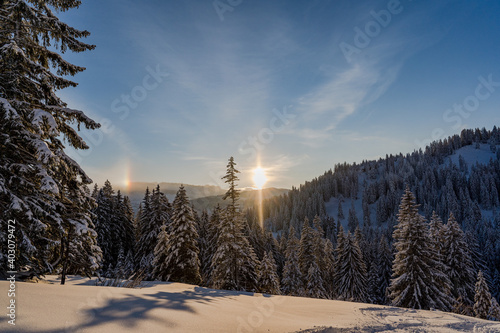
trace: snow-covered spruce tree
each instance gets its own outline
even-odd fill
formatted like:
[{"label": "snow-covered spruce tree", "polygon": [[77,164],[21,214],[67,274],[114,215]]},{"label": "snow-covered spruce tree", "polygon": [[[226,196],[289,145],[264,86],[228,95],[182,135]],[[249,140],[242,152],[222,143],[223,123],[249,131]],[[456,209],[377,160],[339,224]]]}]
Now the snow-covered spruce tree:
[{"label": "snow-covered spruce tree", "polygon": [[[52,11],[64,11],[78,6],[81,1],[33,1],[7,0],[0,3],[0,207],[4,220],[16,219],[17,245],[16,261],[18,267],[28,265],[32,270],[40,273],[51,272],[57,264],[65,263],[65,268],[80,266],[78,270],[89,272],[97,268],[100,260],[100,252],[95,243],[96,236],[90,216],[93,201],[84,186],[92,182],[76,162],[66,155],[62,138],[70,146],[76,149],[88,149],[87,145],[71,124],[93,130],[100,126],[81,111],[70,109],[56,94],[56,90],[78,85],[67,78],[86,69],[65,61],[60,54],[68,50],[75,52],[91,51],[95,46],[83,43],[79,39],[89,36],[89,32],[75,29],[60,21]],[[0,261],[5,258],[7,241],[2,238],[0,248]]]},{"label": "snow-covered spruce tree", "polygon": [[491,286],[492,286],[491,290],[492,296],[496,298],[498,300],[500,300],[500,273],[498,269],[495,269],[492,280]]},{"label": "snow-covered spruce tree", "polygon": [[322,275],[325,290],[327,291],[328,298],[332,299],[334,294],[334,272],[335,263],[333,243],[329,239],[325,239],[323,243],[323,250],[320,259],[320,263],[323,276]]},{"label": "snow-covered spruce tree", "polygon": [[[94,193],[91,195],[95,198],[97,205],[93,211],[93,220],[98,237],[97,242],[103,253],[103,257],[101,273],[111,264],[117,265],[119,252],[123,251],[124,260],[129,252],[133,253],[133,248],[135,244],[134,233],[134,227],[132,223],[133,213],[128,197],[122,197],[120,190],[114,196],[114,191],[110,182],[106,181],[104,185],[101,189],[94,187]],[[124,267],[131,264],[123,262]]]},{"label": "snow-covered spruce tree", "polygon": [[431,239],[432,243],[433,251],[441,256],[444,256],[443,250],[445,243],[445,233],[446,229],[443,224],[441,219],[434,210],[429,223],[429,235]]},{"label": "snow-covered spruce tree", "polygon": [[308,281],[306,280],[309,269],[310,264],[312,261],[316,261],[316,257],[315,252],[316,248],[315,243],[315,234],[313,230],[310,226],[307,216],[304,220],[299,246],[299,265],[302,275],[304,279],[304,285]]},{"label": "snow-covered spruce tree", "polygon": [[199,253],[200,267],[200,273],[202,280],[204,284],[207,282],[209,274],[209,269],[211,261],[210,244],[210,236],[209,232],[210,226],[210,218],[207,211],[203,210],[200,218],[197,224],[198,242]]},{"label": "snow-covered spruce tree", "polygon": [[113,247],[118,244],[116,237],[117,233],[115,223],[115,208],[114,191],[109,181],[107,180],[102,188],[97,192],[96,201],[97,205],[93,211],[94,215],[94,220],[95,230],[97,233],[97,245],[101,248],[103,257],[101,273],[105,272],[110,264],[116,263],[113,254]]},{"label": "snow-covered spruce tree", "polygon": [[338,228],[337,240],[337,244],[335,250],[334,274],[333,279],[333,289],[335,299],[339,296],[339,286],[341,278],[342,278],[339,272],[339,268],[340,268],[342,264],[341,259],[341,254],[344,250],[345,240],[346,242],[346,237],[342,225],[339,225]]},{"label": "snow-covered spruce tree", "polygon": [[304,292],[302,274],[299,265],[299,241],[295,234],[295,230],[292,225],[290,228],[285,254],[285,265],[283,271],[283,276],[281,285],[282,289],[284,295],[302,296]]},{"label": "snow-covered spruce tree", "polygon": [[226,175],[221,178],[229,185],[229,189],[224,195],[222,199],[224,200],[229,199],[229,203],[226,208],[226,211],[230,219],[235,219],[240,213],[239,205],[238,201],[240,196],[240,190],[237,189],[237,182],[239,179],[237,175],[240,171],[235,168],[236,164],[233,157],[231,156],[226,167]]},{"label": "snow-covered spruce tree", "polygon": [[492,306],[491,298],[492,298],[482,271],[478,271],[477,281],[475,287],[474,305],[473,307],[476,317],[484,319],[487,319],[490,312],[491,304]]},{"label": "snow-covered spruce tree", "polygon": [[221,214],[217,238],[217,248],[212,260],[212,272],[211,279],[213,287],[219,289],[235,290],[258,291],[257,277],[258,260],[252,247],[249,242],[248,238],[242,232],[244,222],[240,211],[238,202],[239,196],[239,190],[236,188],[238,179],[237,174],[239,172],[235,167],[235,163],[233,157],[231,157],[227,166],[227,172],[223,178],[229,184],[229,188],[223,198],[231,200],[228,205]]},{"label": "snow-covered spruce tree", "polygon": [[123,247],[120,247],[120,248],[117,259],[116,265],[113,276],[120,279],[126,278],[125,268],[126,264],[125,261],[126,257],[125,256]]},{"label": "snow-covered spruce tree", "polygon": [[124,196],[122,202],[118,201],[118,205],[119,215],[121,218],[121,222],[123,226],[123,233],[121,236],[121,244],[125,255],[124,266],[124,273],[126,278],[133,273],[133,259],[135,248],[135,235],[134,214],[131,202],[128,196]]},{"label": "snow-covered spruce tree", "polygon": [[196,223],[191,206],[183,186],[181,185],[176,195],[173,205],[172,221],[168,226],[169,234],[167,242],[167,249],[166,266],[171,281],[193,284],[197,284],[201,283],[200,267],[198,241],[198,234],[196,230]]},{"label": "snow-covered spruce tree", "polygon": [[160,231],[154,251],[153,268],[152,277],[157,280],[164,281],[168,281],[170,276],[167,265],[167,248],[168,244],[169,236],[167,228],[168,228],[167,224],[161,225]]},{"label": "snow-covered spruce tree", "polygon": [[465,240],[465,236],[463,232],[451,212],[449,218],[444,230],[444,238],[443,251],[444,261],[446,265],[445,272],[451,283],[451,293],[455,300],[460,299],[467,306],[472,306],[474,302],[474,287],[476,274],[474,270],[467,242]]},{"label": "snow-covered spruce tree", "polygon": [[418,206],[415,202],[415,197],[407,186],[401,201],[398,216],[398,223],[395,228],[393,236],[396,253],[393,265],[393,276],[389,290],[393,306],[397,306],[418,309],[429,309],[434,308],[446,311],[451,309],[452,299],[449,295],[450,291],[450,281],[444,272],[438,270],[439,264],[432,252],[432,248],[428,233],[428,229],[424,219],[418,212]]},{"label": "snow-covered spruce tree", "polygon": [[339,252],[338,265],[335,272],[337,277],[336,281],[337,295],[339,299],[349,301],[366,302],[367,298],[367,272],[361,250],[356,239],[349,233],[348,234],[343,241],[342,251]]},{"label": "snow-covered spruce tree", "polygon": [[393,254],[385,236],[380,239],[378,250],[378,289],[377,295],[379,300],[381,304],[388,304],[387,294],[389,285],[391,281],[392,271]]},{"label": "snow-covered spruce tree", "polygon": [[354,205],[354,201],[351,201],[351,206],[348,213],[348,231],[351,231],[349,232],[354,233],[357,228],[359,228],[359,221],[357,217],[356,212]]},{"label": "snow-covered spruce tree", "polygon": [[259,266],[259,273],[258,284],[260,292],[269,294],[278,295],[280,294],[280,287],[279,278],[277,274],[277,266],[273,257],[271,251],[265,253],[263,258]]},{"label": "snow-covered spruce tree", "polygon": [[318,298],[328,298],[327,292],[324,287],[324,282],[322,276],[322,272],[318,266],[317,261],[313,259],[310,263],[306,278],[307,281],[305,294],[307,297]]},{"label": "snow-covered spruce tree", "polygon": [[203,281],[205,286],[212,286],[212,260],[215,253],[217,249],[218,236],[218,232],[220,224],[221,218],[221,209],[218,203],[212,213],[209,220],[209,225],[207,229],[207,246],[205,254],[202,253],[202,257],[200,257],[201,265],[201,272]]},{"label": "snow-covered spruce tree", "polygon": [[170,223],[171,207],[165,195],[160,190],[159,186],[158,186],[151,194],[147,188],[145,194],[141,207],[140,214],[138,217],[138,234],[139,238],[137,244],[135,256],[135,261],[138,272],[143,272],[147,279],[151,278],[153,269],[154,250],[158,240],[157,238],[162,225]]}]

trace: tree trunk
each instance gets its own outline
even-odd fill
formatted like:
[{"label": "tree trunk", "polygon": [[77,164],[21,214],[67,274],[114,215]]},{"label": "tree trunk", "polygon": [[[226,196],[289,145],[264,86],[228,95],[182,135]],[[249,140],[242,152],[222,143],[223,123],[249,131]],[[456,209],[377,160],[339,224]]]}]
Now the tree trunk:
[{"label": "tree trunk", "polygon": [[[63,262],[63,266],[61,280],[61,285],[64,285],[65,283],[66,277],[67,263],[69,259],[69,234],[66,239],[65,249],[64,246],[63,244],[63,248],[64,253],[63,255],[64,257]],[[62,241],[62,245],[65,241],[63,237]]]}]

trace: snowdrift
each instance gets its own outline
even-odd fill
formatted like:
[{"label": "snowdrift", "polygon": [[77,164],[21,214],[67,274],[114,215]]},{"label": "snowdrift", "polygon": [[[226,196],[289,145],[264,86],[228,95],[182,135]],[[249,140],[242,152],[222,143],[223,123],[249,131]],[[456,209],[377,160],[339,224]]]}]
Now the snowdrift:
[{"label": "snowdrift", "polygon": [[[358,303],[283,296],[271,296],[262,294],[216,290],[178,283],[149,282],[137,289],[95,286],[95,280],[71,276],[63,287],[59,283],[56,276],[48,276],[46,280],[38,283],[16,283],[16,326],[7,324],[8,317],[4,314],[0,324],[0,332],[107,332],[111,333],[140,332],[236,332],[240,333],[259,332],[480,332],[488,333],[500,332],[500,323],[493,322],[437,311],[420,311]],[[5,311],[9,286],[7,281],[0,281],[0,303]]]}]

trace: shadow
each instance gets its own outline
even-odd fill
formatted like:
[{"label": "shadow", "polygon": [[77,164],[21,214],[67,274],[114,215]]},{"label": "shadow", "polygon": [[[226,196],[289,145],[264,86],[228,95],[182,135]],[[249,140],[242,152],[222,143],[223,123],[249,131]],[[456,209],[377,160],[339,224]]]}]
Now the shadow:
[{"label": "shadow", "polygon": [[[159,290],[157,292],[142,294],[135,294],[132,292],[126,292],[123,294],[117,294],[113,297],[105,300],[101,303],[91,308],[85,308],[78,311],[81,319],[74,323],[69,323],[65,328],[52,330],[49,332],[68,332],[91,331],[99,331],[106,325],[112,323],[128,329],[133,328],[139,329],[140,324],[145,321],[152,322],[156,322],[167,329],[175,330],[176,324],[172,319],[175,315],[175,311],[189,312],[196,315],[196,311],[193,306],[196,303],[209,304],[220,299],[233,299],[239,296],[254,296],[253,292],[244,292],[220,290],[198,287],[194,287],[193,290],[185,290],[178,292],[172,292],[165,290]],[[152,310],[158,309],[173,310],[174,312],[167,312],[163,313],[159,312],[152,313]],[[163,282],[162,285],[166,285],[171,284]],[[39,333],[46,333],[42,331],[35,331]],[[161,285],[155,286],[160,289]]]},{"label": "shadow", "polygon": [[166,327],[175,328],[175,323],[169,320],[167,316],[158,317],[151,314],[151,310],[162,309],[187,312],[195,314],[195,309],[189,304],[198,303],[202,303],[207,304],[219,298],[231,298],[235,296],[235,293],[226,291],[214,290],[197,287],[192,290],[187,290],[180,292],[159,291],[153,294],[139,295],[129,294],[125,297],[109,299],[106,304],[100,307],[89,309],[84,311],[86,320],[74,328],[81,329],[91,328],[113,322],[128,328],[137,326],[142,321],[155,321]]}]

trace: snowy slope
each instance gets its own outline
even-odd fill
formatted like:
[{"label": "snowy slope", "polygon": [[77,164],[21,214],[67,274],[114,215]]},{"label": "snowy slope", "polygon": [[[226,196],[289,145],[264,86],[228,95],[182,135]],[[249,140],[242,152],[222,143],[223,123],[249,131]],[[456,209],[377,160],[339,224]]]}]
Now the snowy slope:
[{"label": "snowy slope", "polygon": [[[467,165],[470,171],[471,166],[475,165],[476,163],[481,164],[488,164],[491,158],[495,160],[497,158],[496,153],[492,152],[489,144],[480,144],[478,149],[475,145],[469,145],[456,150],[454,154],[448,158],[457,166],[459,166],[459,157],[462,156]],[[497,149],[500,149],[500,146],[497,146]]]},{"label": "snowy slope", "polygon": [[[55,276],[49,276],[47,283],[18,283],[16,292],[17,316],[15,327],[7,324],[6,315],[0,322],[1,332],[161,332],[317,332],[500,332],[500,323],[491,322],[442,312],[420,311],[348,302],[222,291],[175,283],[155,283],[140,289],[93,286],[94,280],[71,277],[65,286],[59,285]],[[8,283],[0,280],[0,304],[7,304]]]}]

